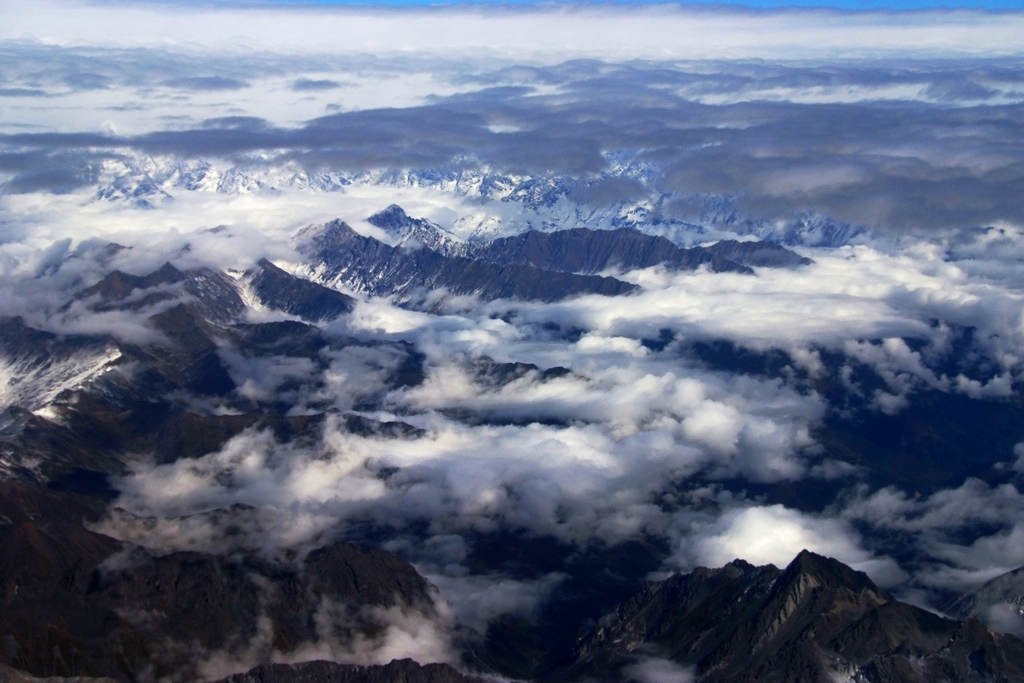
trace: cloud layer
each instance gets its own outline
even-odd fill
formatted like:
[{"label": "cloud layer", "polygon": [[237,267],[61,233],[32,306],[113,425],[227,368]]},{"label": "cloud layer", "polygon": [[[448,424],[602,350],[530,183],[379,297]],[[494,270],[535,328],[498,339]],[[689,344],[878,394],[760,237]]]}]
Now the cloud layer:
[{"label": "cloud layer", "polygon": [[[874,55],[1002,55],[1018,53],[1023,19],[1015,12],[932,11],[909,13],[864,12],[854,13],[820,10],[761,11],[674,8],[670,6],[549,8],[523,7],[398,9],[384,10],[329,8],[260,7],[233,9],[193,5],[98,4],[48,1],[33,4],[32,10],[5,8],[7,37],[43,39],[55,43],[134,47],[173,42],[203,48],[292,52],[396,53],[414,51],[449,54],[466,51],[507,57],[545,59],[564,54],[608,59],[651,58],[844,57]],[[108,31],[111,24],[124,28],[113,35]]]}]

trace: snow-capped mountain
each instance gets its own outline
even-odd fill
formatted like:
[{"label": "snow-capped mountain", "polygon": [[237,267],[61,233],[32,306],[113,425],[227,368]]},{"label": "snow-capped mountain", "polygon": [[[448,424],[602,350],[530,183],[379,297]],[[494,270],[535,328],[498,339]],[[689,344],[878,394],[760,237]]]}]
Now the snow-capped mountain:
[{"label": "snow-capped mountain", "polygon": [[[125,202],[144,208],[157,207],[183,193],[199,192],[235,195],[292,191],[320,193],[356,193],[365,188],[393,188],[397,190],[423,190],[451,195],[469,206],[447,224],[436,226],[447,232],[448,245],[458,251],[457,241],[484,241],[530,230],[551,231],[582,227],[597,229],[633,228],[652,235],[662,236],[682,246],[724,237],[749,237],[791,245],[831,247],[847,244],[864,234],[866,229],[811,212],[798,212],[786,220],[769,220],[743,212],[738,197],[701,193],[682,193],[662,189],[660,172],[648,162],[634,162],[625,154],[608,153],[609,169],[586,179],[559,175],[532,176],[500,172],[486,167],[462,167],[366,171],[310,170],[295,162],[260,158],[239,165],[220,160],[131,155],[103,162],[94,174],[96,181],[95,200]],[[608,201],[591,198],[605,183],[627,182],[643,196]]]},{"label": "snow-capped mountain", "polygon": [[0,410],[14,404],[30,410],[42,410],[55,400],[61,393],[78,388],[111,369],[121,357],[121,351],[110,338],[82,336],[77,343],[71,343],[66,338],[42,330],[30,330],[20,318],[0,319]]},{"label": "snow-capped mountain", "polygon": [[399,205],[393,204],[366,219],[369,223],[382,229],[396,239],[396,245],[411,248],[423,247],[446,256],[461,257],[471,256],[473,246],[439,225],[423,218],[411,218]]}]

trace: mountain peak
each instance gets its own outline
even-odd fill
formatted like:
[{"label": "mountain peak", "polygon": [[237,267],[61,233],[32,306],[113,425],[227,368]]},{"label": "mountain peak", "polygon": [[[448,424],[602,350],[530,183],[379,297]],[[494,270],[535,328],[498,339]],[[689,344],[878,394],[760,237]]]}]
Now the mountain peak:
[{"label": "mountain peak", "polygon": [[169,261],[165,261],[163,265],[156,270],[145,276],[146,286],[152,286],[158,284],[172,283],[184,279],[185,275]]},{"label": "mountain peak", "polygon": [[358,234],[345,222],[338,217],[328,222],[321,224],[313,224],[301,229],[294,237],[296,243],[300,245],[312,243],[321,247],[327,247],[345,242]]},{"label": "mountain peak", "polygon": [[818,554],[804,548],[783,571],[779,578],[781,583],[798,577],[811,577],[819,584],[834,588],[843,587],[856,591],[864,589],[880,592],[865,572],[855,570],[836,559]]},{"label": "mountain peak", "polygon": [[391,204],[385,209],[374,214],[367,219],[368,222],[376,227],[383,229],[389,232],[396,232],[405,229],[413,219],[405,212],[403,208],[396,204]]},{"label": "mountain peak", "polygon": [[[651,584],[606,614],[594,631],[579,642],[576,661],[562,671],[567,679],[619,680],[640,654],[655,652],[680,666],[691,667],[699,681],[754,680],[784,681],[873,680],[898,681],[1021,680],[1019,668],[1024,644],[1016,638],[997,635],[976,622],[948,620],[916,607],[893,600],[876,588],[867,576],[834,559],[804,550],[782,571],[771,565],[754,567],[738,560],[720,569],[699,569]],[[1008,671],[1005,679],[978,675],[985,671]]]}]

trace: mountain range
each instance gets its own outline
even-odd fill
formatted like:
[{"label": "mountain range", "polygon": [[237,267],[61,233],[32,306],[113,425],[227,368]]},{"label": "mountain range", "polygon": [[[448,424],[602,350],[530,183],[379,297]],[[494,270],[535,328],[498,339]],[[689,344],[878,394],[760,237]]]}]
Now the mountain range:
[{"label": "mountain range", "polygon": [[[325,455],[328,440],[359,436],[372,450],[349,466],[362,491],[401,491],[429,506],[431,467],[390,463],[381,456],[400,445],[429,447],[438,414],[454,423],[456,433],[549,425],[585,435],[588,419],[551,416],[543,399],[587,378],[593,367],[527,362],[469,353],[449,355],[466,382],[488,397],[528,384],[543,398],[511,415],[477,400],[418,412],[394,400],[401,392],[429,398],[432,369],[416,341],[345,325],[371,295],[410,309],[431,312],[449,296],[499,303],[560,302],[576,296],[631,297],[641,289],[626,278],[635,269],[654,268],[746,279],[766,268],[806,268],[810,260],[776,243],[723,241],[689,248],[634,229],[532,231],[491,240],[467,241],[393,205],[367,219],[382,235],[362,234],[340,220],[304,227],[293,238],[299,262],[261,258],[238,272],[196,265],[187,249],[148,273],[109,268],[97,280],[75,284],[50,317],[15,316],[0,320],[0,352],[5,369],[0,431],[0,674],[9,678],[88,676],[119,680],[328,681],[476,681],[488,676],[542,681],[585,680],[814,681],[1011,681],[1024,679],[1024,642],[983,625],[993,605],[1020,605],[1019,570],[965,595],[950,595],[948,618],[901,601],[840,561],[803,551],[784,569],[737,560],[718,568],[697,568],[654,582],[647,580],[672,554],[665,540],[641,534],[627,542],[580,545],[520,527],[482,523],[455,540],[429,533],[429,522],[413,522],[413,534],[453,544],[452,554],[481,575],[511,583],[557,578],[532,612],[497,611],[480,624],[460,622],[396,528],[351,503],[340,521],[293,545],[267,536],[268,511],[255,504],[210,500],[197,511],[173,507],[214,458],[227,459],[212,481],[229,492],[244,489],[256,472],[283,472],[302,452],[315,468],[340,466]],[[915,482],[925,494],[968,475],[997,476],[992,463],[1020,406],[933,393],[934,405],[893,417],[871,409],[870,396],[888,380],[854,356],[820,350],[820,371],[801,370],[786,351],[749,349],[665,332],[637,347],[669,364],[793,382],[837,405],[815,435],[825,445],[811,457],[843,460],[850,474],[813,481],[813,490],[716,479],[723,498],[745,491],[819,510],[850,481],[902,482],[909,455],[951,426],[950,410],[979,415],[973,434],[943,439],[964,456],[949,457]],[[172,505],[164,513],[143,514],[126,507],[137,471],[157,472],[156,492]],[[389,653],[388,643],[410,635],[443,644],[422,662],[400,657],[359,660],[360,648]],[[71,251],[39,271],[38,279],[75,269],[83,254]],[[650,506],[664,512],[678,509],[673,480]],[[581,344],[583,331],[555,326],[542,338]],[[307,490],[316,480],[294,475],[273,485]],[[262,461],[250,461],[249,439],[272,444]],[[73,330],[90,315],[109,322],[111,329]],[[113,259],[123,248],[107,244],[99,251]],[[132,323],[130,335],[113,327]]]},{"label": "mountain range", "polygon": [[[682,244],[706,241],[719,231],[789,245],[833,247],[854,242],[866,234],[867,229],[811,212],[799,212],[783,223],[744,211],[738,197],[710,194],[682,194],[661,188],[660,173],[645,163],[609,157],[609,169],[586,182],[571,176],[552,175],[530,176],[491,171],[485,168],[432,168],[352,172],[311,170],[292,162],[269,163],[265,160],[233,164],[211,159],[181,159],[168,156],[127,154],[115,160],[107,160],[89,171],[95,200],[127,203],[145,208],[159,206],[182,193],[253,194],[291,191],[320,193],[357,192],[361,187],[400,190],[430,190],[449,194],[480,206],[455,219],[449,229],[469,241],[486,241],[531,230],[550,231],[586,226],[592,229],[632,228]],[[609,202],[592,203],[585,198],[591,188],[622,181],[642,187],[646,196]],[[502,209],[486,210],[489,202]]]}]

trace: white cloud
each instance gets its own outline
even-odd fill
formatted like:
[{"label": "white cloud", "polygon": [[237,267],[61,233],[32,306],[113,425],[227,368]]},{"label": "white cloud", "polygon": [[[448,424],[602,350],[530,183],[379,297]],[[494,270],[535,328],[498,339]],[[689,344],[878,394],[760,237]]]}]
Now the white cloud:
[{"label": "white cloud", "polygon": [[866,495],[860,495],[836,505],[839,517],[866,524],[880,530],[905,532],[907,551],[918,556],[921,567],[914,576],[922,585],[961,591],[970,589],[998,575],[1024,565],[1024,554],[1019,550],[1024,528],[1020,521],[1024,506],[1024,494],[1012,483],[992,485],[971,477],[958,487],[940,490],[926,497],[912,496],[893,487],[885,487]]},{"label": "white cloud", "polygon": [[684,667],[668,659],[649,657],[642,657],[639,661],[622,669],[622,674],[640,683],[692,683],[698,679],[692,667]]},{"label": "white cloud", "polygon": [[694,560],[706,566],[717,567],[737,558],[756,564],[773,564],[780,567],[785,566],[802,550],[806,549],[825,556],[833,557],[855,568],[866,572],[877,582],[883,585],[891,585],[905,579],[906,575],[895,562],[888,558],[877,558],[863,548],[856,532],[841,520],[804,514],[798,511],[778,505],[740,508],[727,512],[702,533],[692,549]]},{"label": "white cloud", "polygon": [[1018,472],[1024,473],[1024,442],[1020,442],[1014,446],[1014,453],[1015,459],[1012,466],[1013,469]]}]

